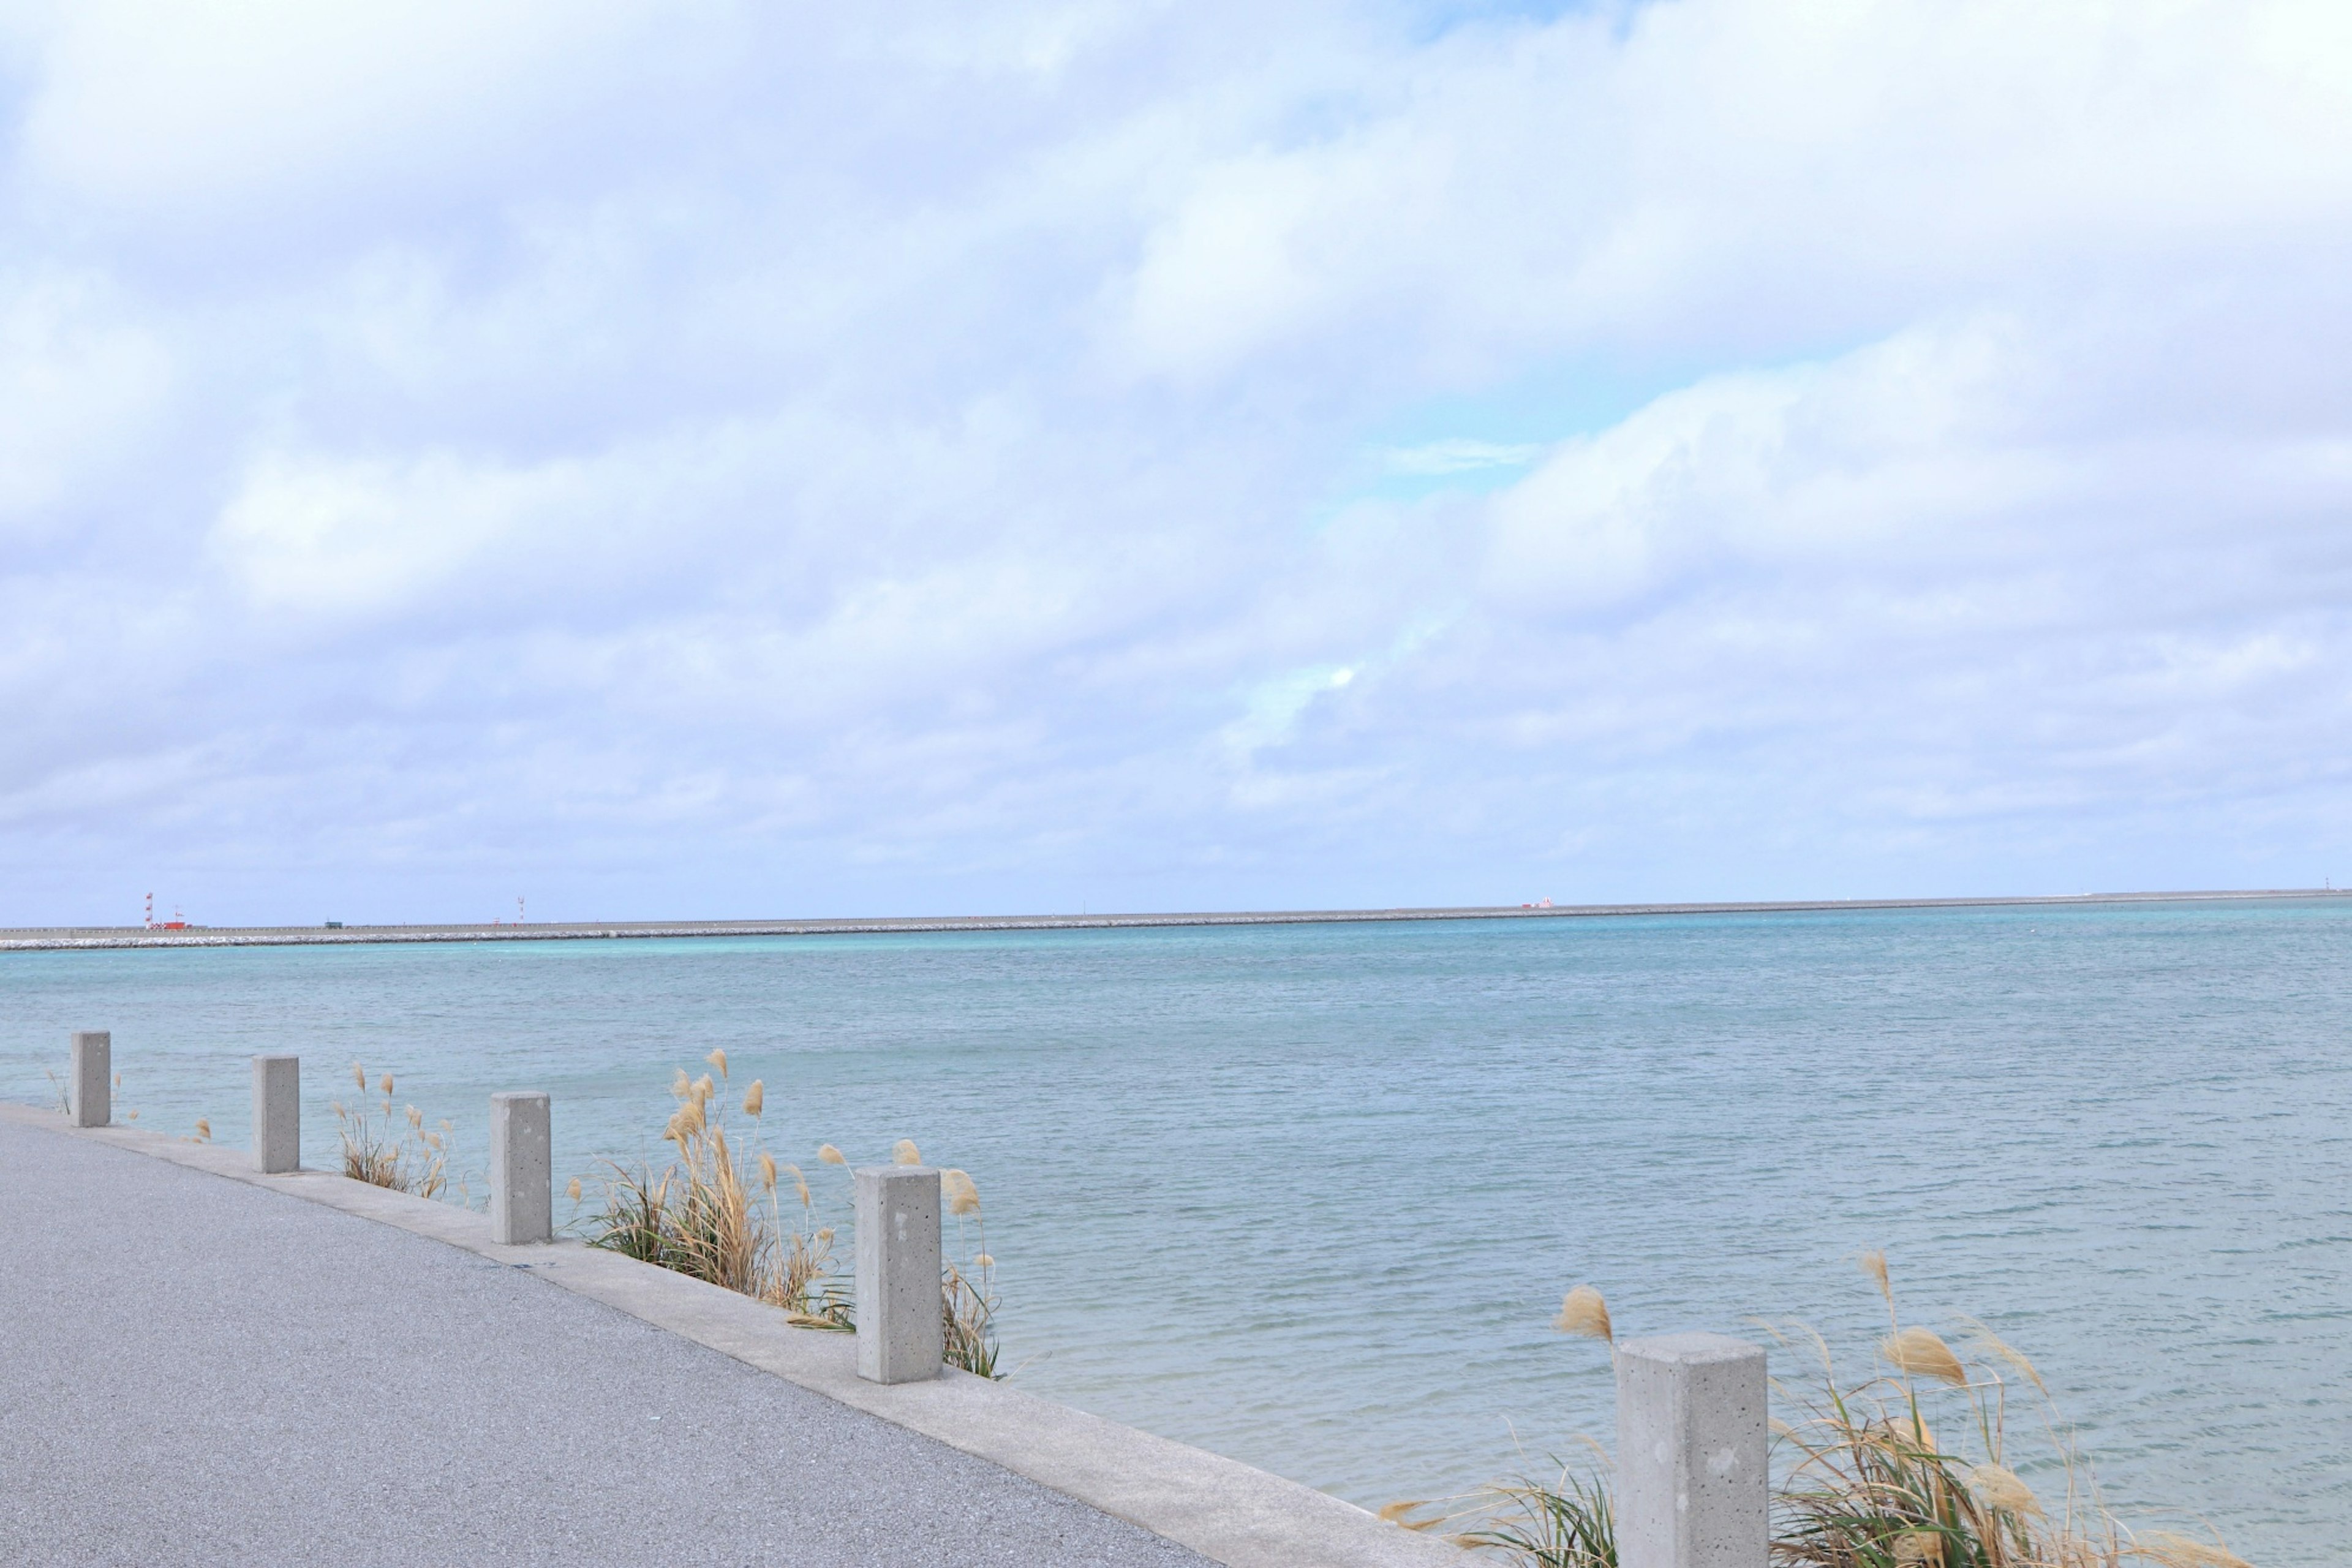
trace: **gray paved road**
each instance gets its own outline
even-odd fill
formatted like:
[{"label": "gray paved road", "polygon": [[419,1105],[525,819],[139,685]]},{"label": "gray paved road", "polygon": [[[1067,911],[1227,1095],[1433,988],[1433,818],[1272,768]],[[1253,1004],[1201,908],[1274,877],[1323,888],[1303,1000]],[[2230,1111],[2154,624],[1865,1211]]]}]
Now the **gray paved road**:
[{"label": "gray paved road", "polygon": [[0,1121],[0,1563],[461,1564],[1123,1565],[1202,1568],[1206,1559],[1028,1481],[489,1260],[329,1209],[114,1148]]}]

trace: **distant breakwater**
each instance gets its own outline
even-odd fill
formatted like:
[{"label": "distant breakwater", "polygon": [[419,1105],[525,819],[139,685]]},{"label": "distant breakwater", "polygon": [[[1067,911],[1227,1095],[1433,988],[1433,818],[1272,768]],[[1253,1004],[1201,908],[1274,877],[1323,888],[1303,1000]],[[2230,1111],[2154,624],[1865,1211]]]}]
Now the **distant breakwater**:
[{"label": "distant breakwater", "polygon": [[634,921],[155,928],[146,927],[0,928],[0,951],[317,945],[1058,931],[1523,919],[1592,919],[2248,900],[2347,899],[2352,890],[2303,889],[2119,892],[2027,896],[1381,909],[1370,910]]}]

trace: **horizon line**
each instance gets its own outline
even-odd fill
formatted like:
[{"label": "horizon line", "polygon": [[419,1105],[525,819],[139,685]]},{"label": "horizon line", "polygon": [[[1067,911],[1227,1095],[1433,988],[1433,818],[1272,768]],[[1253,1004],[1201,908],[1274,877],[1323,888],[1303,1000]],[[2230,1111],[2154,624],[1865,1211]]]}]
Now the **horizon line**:
[{"label": "horizon line", "polygon": [[229,927],[99,926],[0,928],[0,952],[156,947],[327,945],[534,940],[614,940],[782,935],[801,936],[1013,931],[1102,930],[1292,924],[1331,924],[1512,919],[1604,919],[1669,915],[1713,915],[2352,898],[2352,889],[2227,889],[1867,899],[1661,902],[1616,904],[1536,904],[1348,910],[665,921],[431,922],[356,925],[330,922],[302,926]]}]

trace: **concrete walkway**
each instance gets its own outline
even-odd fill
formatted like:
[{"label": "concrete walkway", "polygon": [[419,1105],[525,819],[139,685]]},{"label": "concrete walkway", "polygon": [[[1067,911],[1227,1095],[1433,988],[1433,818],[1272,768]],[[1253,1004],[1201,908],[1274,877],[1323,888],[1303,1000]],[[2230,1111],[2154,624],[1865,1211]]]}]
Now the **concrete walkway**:
[{"label": "concrete walkway", "polygon": [[1199,1568],[1209,1560],[1023,1478],[498,1262],[336,1210],[91,1141],[0,1119],[0,1563],[64,1564],[572,1564],[1143,1565]]}]

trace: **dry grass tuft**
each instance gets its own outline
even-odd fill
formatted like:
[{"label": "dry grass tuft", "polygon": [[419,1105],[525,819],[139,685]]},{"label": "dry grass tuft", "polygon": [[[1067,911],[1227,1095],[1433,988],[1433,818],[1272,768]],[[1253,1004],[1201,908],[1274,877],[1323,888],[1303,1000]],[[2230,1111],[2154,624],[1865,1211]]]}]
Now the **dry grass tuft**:
[{"label": "dry grass tuft", "polygon": [[[999,1303],[993,1289],[994,1258],[987,1251],[980,1196],[971,1177],[959,1168],[941,1172],[941,1195],[955,1226],[957,1257],[943,1260],[942,1305],[944,1362],[983,1377],[997,1378],[998,1350],[992,1320]],[[971,1246],[966,1245],[965,1222],[971,1224]]]},{"label": "dry grass tuft", "polygon": [[2164,1568],[2252,1568],[2249,1563],[2216,1542],[2208,1542],[2168,1532],[2153,1532],[2137,1544],[2136,1554]]},{"label": "dry grass tuft", "polygon": [[[450,1190],[451,1123],[445,1120],[438,1123],[439,1131],[426,1131],[421,1110],[412,1104],[396,1119],[392,1098],[394,1079],[387,1071],[377,1083],[382,1096],[373,1110],[364,1101],[354,1110],[337,1100],[332,1106],[341,1134],[343,1173],[350,1178],[428,1198],[440,1197]],[[354,1081],[364,1094],[368,1079],[362,1065],[353,1063]]]},{"label": "dry grass tuft", "polygon": [[2014,1472],[2000,1465],[1989,1462],[1975,1466],[1968,1474],[1968,1483],[1988,1507],[2021,1515],[2042,1513],[2042,1510],[2032,1492]]},{"label": "dry grass tuft", "polygon": [[1906,1374],[1929,1377],[1954,1386],[1965,1386],[1969,1380],[1968,1371],[1942,1338],[1927,1328],[1915,1326],[1902,1329],[1881,1342],[1880,1352],[1892,1364]]},{"label": "dry grass tuft", "polygon": [[[825,1221],[804,1173],[758,1145],[756,1127],[740,1149],[730,1136],[725,1100],[709,1074],[692,1079],[680,1068],[670,1085],[677,1105],[662,1133],[676,1155],[663,1169],[607,1163],[601,1209],[585,1219],[589,1243],[734,1289],[778,1307],[797,1325],[833,1330],[854,1328],[854,1305],[835,1248],[836,1226]],[[994,1258],[986,1251],[978,1189],[967,1172],[942,1172],[942,1197],[957,1226],[959,1260],[942,1262],[941,1305],[947,1363],[988,1377],[996,1373]],[[756,1079],[740,1101],[742,1113],[756,1121],[764,1107],[764,1086]],[[820,1164],[846,1167],[846,1157],[831,1142],[816,1151]],[[902,1139],[892,1152],[900,1164],[920,1163],[916,1144]],[[722,1049],[706,1058],[723,1079],[729,1066]],[[973,1248],[961,1248],[968,1220]]]},{"label": "dry grass tuft", "polygon": [[1580,1284],[1567,1293],[1552,1325],[1559,1331],[1614,1342],[1612,1326],[1605,1300],[1600,1291],[1589,1284]]},{"label": "dry grass tuft", "polygon": [[[1802,1328],[1775,1333],[1782,1344],[1803,1343],[1819,1358],[1818,1378],[1804,1388],[1775,1381],[1775,1455],[1770,1556],[1775,1568],[2126,1568],[2136,1562],[2163,1568],[2250,1568],[2219,1542],[2154,1533],[2136,1540],[2105,1507],[2032,1363],[1972,1321],[1966,1357],[1931,1330],[1900,1322],[1884,1254],[1865,1253],[1862,1264],[1888,1306],[1890,1331],[1878,1348],[1888,1368],[1857,1384],[1840,1381],[1824,1341]],[[1413,1530],[1465,1525],[1451,1540],[1531,1568],[1618,1568],[1606,1479],[1562,1473],[1557,1484],[1504,1483],[1444,1503],[1397,1503],[1381,1515]],[[2040,1462],[2060,1479],[2046,1501],[2013,1468],[2006,1450],[2012,1394],[2029,1396],[2049,1447]],[[1597,1291],[1581,1286],[1570,1293],[1554,1327],[1606,1338],[1606,1310]],[[1958,1444],[1939,1443],[1927,1419],[1930,1407]]]},{"label": "dry grass tuft", "polygon": [[[1467,1500],[1476,1525],[1449,1537],[1458,1546],[1498,1552],[1531,1568],[1618,1568],[1612,1500],[1602,1479],[1577,1477],[1563,1467],[1555,1484],[1520,1481],[1491,1485]],[[1400,1520],[1409,1528],[1427,1530],[1454,1520],[1436,1518],[1417,1523]]]},{"label": "dry grass tuft", "polygon": [[1988,1327],[1973,1318],[1960,1320],[1968,1330],[1972,1345],[1984,1354],[1999,1360],[2021,1374],[2040,1392],[2046,1395],[2047,1389],[2040,1374],[2030,1360],[2006,1343]]}]

